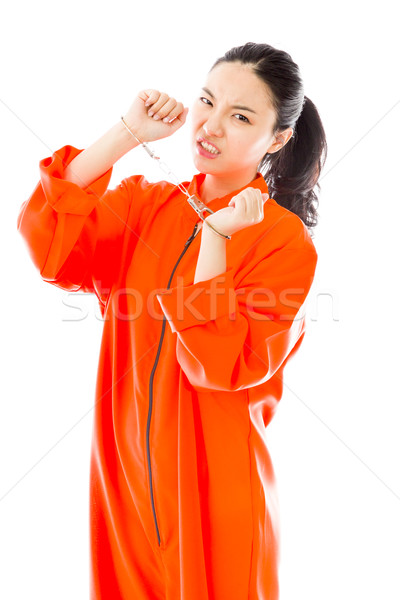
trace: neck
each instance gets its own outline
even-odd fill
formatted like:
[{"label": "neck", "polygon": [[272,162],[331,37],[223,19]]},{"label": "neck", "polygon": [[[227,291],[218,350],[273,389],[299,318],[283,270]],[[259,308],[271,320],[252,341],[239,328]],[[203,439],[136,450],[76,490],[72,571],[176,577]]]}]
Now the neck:
[{"label": "neck", "polygon": [[199,191],[201,196],[202,201],[206,204],[215,198],[223,197],[235,191],[244,187],[256,178],[257,172],[253,174],[248,173],[246,174],[241,174],[239,173],[234,177],[230,175],[226,177],[220,176],[215,176],[211,174],[206,175]]}]

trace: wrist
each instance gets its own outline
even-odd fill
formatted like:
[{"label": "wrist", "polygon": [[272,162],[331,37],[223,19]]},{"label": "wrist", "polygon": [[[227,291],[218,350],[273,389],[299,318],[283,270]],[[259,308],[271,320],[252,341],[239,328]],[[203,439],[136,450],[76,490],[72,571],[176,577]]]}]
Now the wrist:
[{"label": "wrist", "polygon": [[[120,119],[116,126],[118,134],[120,144],[125,147],[129,150],[139,145],[140,144],[139,139],[141,139],[139,134],[136,131],[126,120],[123,116],[124,122]],[[137,140],[135,136],[137,136]]]},{"label": "wrist", "polygon": [[211,228],[209,223],[205,220],[204,219],[202,230],[202,237],[206,238],[208,242],[214,243],[217,245],[225,246],[226,244],[227,238],[224,237],[220,235],[212,228]]},{"label": "wrist", "polygon": [[206,218],[204,222],[205,222],[205,228],[211,232],[216,236],[217,236],[224,241],[232,239],[231,238],[231,236],[226,234],[221,231],[216,227],[210,223],[208,218]]}]

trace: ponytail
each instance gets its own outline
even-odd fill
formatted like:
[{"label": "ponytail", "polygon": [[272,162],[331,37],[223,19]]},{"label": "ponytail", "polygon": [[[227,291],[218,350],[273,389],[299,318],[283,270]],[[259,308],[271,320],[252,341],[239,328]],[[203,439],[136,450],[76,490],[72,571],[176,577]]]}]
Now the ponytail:
[{"label": "ponytail", "polygon": [[259,171],[263,174],[269,189],[270,196],[280,205],[298,215],[310,231],[318,224],[318,210],[319,200],[313,188],[317,187],[320,191],[319,177],[326,160],[327,146],[324,130],[318,111],[312,101],[305,96],[302,111],[296,123],[292,137],[278,152],[266,154],[259,165]]}]

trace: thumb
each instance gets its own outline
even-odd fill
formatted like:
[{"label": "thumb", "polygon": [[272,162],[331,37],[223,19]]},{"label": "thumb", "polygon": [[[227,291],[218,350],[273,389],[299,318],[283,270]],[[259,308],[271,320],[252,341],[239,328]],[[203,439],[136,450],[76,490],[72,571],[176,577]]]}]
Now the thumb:
[{"label": "thumb", "polygon": [[182,113],[175,118],[170,124],[171,128],[175,129],[175,130],[180,128],[185,123],[189,110],[189,108],[185,108]]},{"label": "thumb", "polygon": [[269,194],[267,193],[263,193],[262,195],[263,201],[264,204],[269,198]]}]

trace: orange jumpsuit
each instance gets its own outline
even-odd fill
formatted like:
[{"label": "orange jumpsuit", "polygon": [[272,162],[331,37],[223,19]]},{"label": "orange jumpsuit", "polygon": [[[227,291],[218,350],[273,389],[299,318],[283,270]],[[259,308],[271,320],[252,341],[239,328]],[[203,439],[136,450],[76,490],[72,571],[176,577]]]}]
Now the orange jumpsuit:
[{"label": "orange jumpsuit", "polygon": [[[149,183],[142,175],[129,176],[113,189],[108,189],[112,168],[84,189],[63,179],[63,169],[81,150],[68,144],[40,162],[40,182],[20,209],[17,225],[43,280],[66,290],[94,293],[98,298],[104,322],[97,377],[90,474],[90,598],[94,600],[275,600],[279,597],[279,518],[275,476],[267,448],[265,430],[275,411],[283,390],[282,374],[286,361],[298,350],[305,333],[304,304],[314,277],[318,254],[302,220],[270,199],[264,204],[264,220],[235,233],[226,244],[227,272],[193,285],[201,238],[200,218],[177,187],[168,182]],[[238,191],[208,203],[215,212],[226,205]],[[184,184],[197,195],[204,174],[198,174]],[[266,193],[269,189],[260,173],[250,185]]]}]

